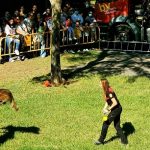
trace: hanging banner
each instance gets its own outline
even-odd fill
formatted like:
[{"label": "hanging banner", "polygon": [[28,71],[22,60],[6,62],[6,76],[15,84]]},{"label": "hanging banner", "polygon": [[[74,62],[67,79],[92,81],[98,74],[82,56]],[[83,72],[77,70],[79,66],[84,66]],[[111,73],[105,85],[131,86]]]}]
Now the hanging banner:
[{"label": "hanging banner", "polygon": [[109,0],[103,1],[105,0],[98,0],[100,1],[96,2],[95,7],[95,17],[97,21],[104,23],[109,23],[112,19],[113,18],[117,17],[118,16],[128,16],[128,0]]}]

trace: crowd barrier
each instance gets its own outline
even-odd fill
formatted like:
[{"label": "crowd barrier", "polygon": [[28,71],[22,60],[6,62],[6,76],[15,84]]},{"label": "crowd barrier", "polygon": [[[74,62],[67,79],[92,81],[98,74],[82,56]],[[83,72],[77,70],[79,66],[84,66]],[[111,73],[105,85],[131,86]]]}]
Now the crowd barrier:
[{"label": "crowd barrier", "polygon": [[[40,51],[47,51],[50,55],[51,43],[51,32],[45,32],[43,33],[35,33],[24,36],[25,37],[21,36],[20,38],[16,37],[0,37],[0,61],[4,57],[15,55],[15,48],[16,44],[15,44],[14,40],[20,40],[20,46],[19,50],[20,54],[33,52]],[[81,34],[76,36],[70,37],[70,32],[67,30],[61,29],[60,32],[60,48],[75,47],[83,45],[91,45],[97,43],[95,47],[100,48],[100,43],[99,45],[100,37],[100,31],[99,27],[95,27],[95,28],[89,26],[88,30],[85,30],[84,26],[83,29],[81,32]],[[13,40],[10,45],[8,42],[8,38],[14,39]]]},{"label": "crowd barrier", "polygon": [[98,26],[94,27],[90,26],[87,27],[83,26],[83,31],[81,31],[81,33],[82,34],[78,33],[79,34],[81,35],[76,35],[73,37],[73,34],[71,38],[70,39],[70,35],[69,31],[64,29],[65,30],[60,30],[60,34],[61,40],[60,47],[64,47],[64,48],[76,46],[91,45],[97,43],[98,43],[97,48],[100,48],[99,42],[100,40],[100,28]]},{"label": "crowd barrier", "polygon": [[112,41],[106,40],[102,40],[100,41],[101,45],[101,49],[104,50],[120,51],[133,52],[148,53],[150,53],[150,43],[146,42],[134,41]]},{"label": "crowd barrier", "polygon": [[[21,53],[19,54],[32,52],[36,51],[40,51],[42,50],[49,51],[50,49],[50,36],[51,36],[50,32],[45,32],[43,33],[39,33],[27,34],[29,35],[19,37],[19,36],[14,37],[8,36],[10,37],[1,37],[0,40],[0,59],[1,61],[2,57],[9,56],[11,56],[15,54],[15,45],[17,40],[20,41],[19,52]],[[9,42],[10,41],[12,42]]]}]

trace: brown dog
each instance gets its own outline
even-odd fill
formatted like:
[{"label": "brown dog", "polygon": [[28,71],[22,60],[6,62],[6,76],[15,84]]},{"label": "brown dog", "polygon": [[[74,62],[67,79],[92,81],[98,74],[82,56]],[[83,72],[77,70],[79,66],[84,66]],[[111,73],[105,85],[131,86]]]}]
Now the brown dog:
[{"label": "brown dog", "polygon": [[10,90],[6,89],[0,89],[0,105],[3,104],[8,103],[6,102],[10,102],[12,108],[14,108],[17,112],[19,108],[18,108],[14,99],[13,95]]}]

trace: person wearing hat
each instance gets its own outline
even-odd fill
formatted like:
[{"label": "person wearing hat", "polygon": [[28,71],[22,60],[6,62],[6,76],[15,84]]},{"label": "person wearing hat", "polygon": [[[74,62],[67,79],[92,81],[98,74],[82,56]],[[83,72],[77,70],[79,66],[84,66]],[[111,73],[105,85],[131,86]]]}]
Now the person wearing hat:
[{"label": "person wearing hat", "polygon": [[127,138],[126,137],[123,132],[123,131],[120,126],[120,119],[122,111],[122,107],[114,91],[110,85],[109,84],[108,80],[106,79],[101,79],[101,82],[102,88],[104,92],[105,105],[103,109],[103,113],[108,115],[107,119],[104,120],[102,127],[101,133],[99,139],[94,143],[97,145],[104,144],[104,140],[105,140],[108,128],[111,123],[114,122],[114,126],[117,132],[117,134],[121,139],[121,143],[124,144],[128,144]]}]

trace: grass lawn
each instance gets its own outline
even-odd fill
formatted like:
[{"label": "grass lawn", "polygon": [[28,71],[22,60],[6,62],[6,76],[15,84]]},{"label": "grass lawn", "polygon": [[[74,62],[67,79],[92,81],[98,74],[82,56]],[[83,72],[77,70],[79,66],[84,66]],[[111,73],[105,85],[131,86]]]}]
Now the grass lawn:
[{"label": "grass lawn", "polygon": [[[1,115],[0,120],[0,150],[100,150],[120,150],[124,149],[139,150],[150,150],[149,131],[150,113],[149,109],[150,103],[150,78],[150,72],[149,68],[150,64],[150,55],[146,54],[138,54],[118,52],[109,52],[91,51],[85,53],[71,54],[65,53],[61,55],[61,61],[63,76],[71,83],[68,85],[57,87],[44,87],[42,84],[45,79],[47,79],[50,71],[50,57],[42,58],[34,58],[22,62],[6,63],[0,66],[0,88],[7,88],[11,90],[20,109],[16,112],[10,108],[9,104],[0,107],[0,111]],[[105,145],[101,146],[95,146],[94,141],[98,139],[101,128],[103,116],[101,112],[104,102],[102,95],[102,91],[99,85],[100,77],[106,76],[110,83],[115,90],[118,97],[123,107],[123,110],[121,120],[121,125],[128,138],[129,143],[126,147],[120,144],[120,140],[116,135],[116,131],[111,123],[107,136]]]}]

